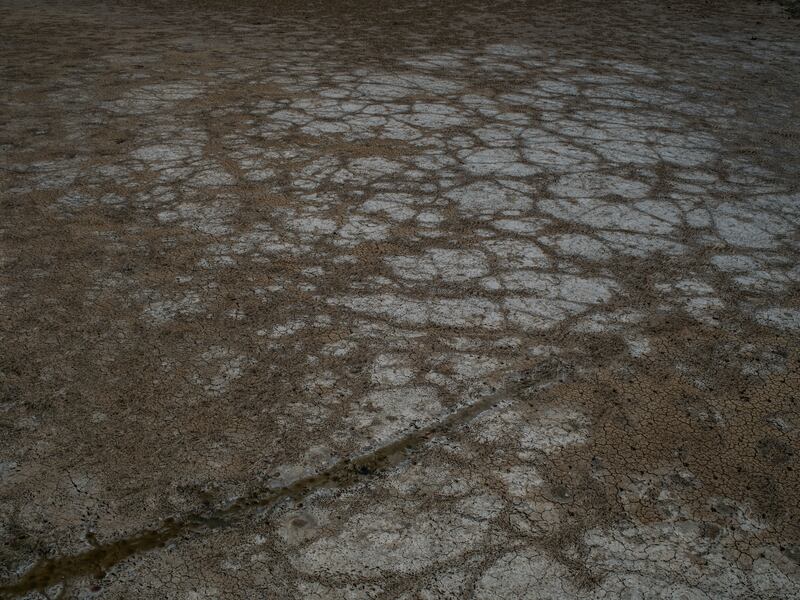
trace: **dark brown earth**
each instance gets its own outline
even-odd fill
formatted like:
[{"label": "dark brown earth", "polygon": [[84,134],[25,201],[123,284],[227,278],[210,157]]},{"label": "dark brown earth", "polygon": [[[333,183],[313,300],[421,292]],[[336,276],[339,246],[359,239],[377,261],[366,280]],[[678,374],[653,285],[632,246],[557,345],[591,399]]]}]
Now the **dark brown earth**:
[{"label": "dark brown earth", "polygon": [[316,2],[0,2],[0,597],[405,599],[800,598],[800,356],[800,22],[778,3],[720,2]]}]

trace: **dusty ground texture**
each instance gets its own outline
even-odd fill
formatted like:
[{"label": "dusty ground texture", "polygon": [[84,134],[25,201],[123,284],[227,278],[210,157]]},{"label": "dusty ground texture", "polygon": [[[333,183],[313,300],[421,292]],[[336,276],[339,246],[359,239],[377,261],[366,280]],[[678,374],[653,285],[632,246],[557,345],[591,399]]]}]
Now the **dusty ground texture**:
[{"label": "dusty ground texture", "polygon": [[800,598],[800,235],[800,25],[777,3],[659,2],[419,2],[306,4],[1,2],[0,7],[0,384],[0,596],[25,598],[572,599]]}]

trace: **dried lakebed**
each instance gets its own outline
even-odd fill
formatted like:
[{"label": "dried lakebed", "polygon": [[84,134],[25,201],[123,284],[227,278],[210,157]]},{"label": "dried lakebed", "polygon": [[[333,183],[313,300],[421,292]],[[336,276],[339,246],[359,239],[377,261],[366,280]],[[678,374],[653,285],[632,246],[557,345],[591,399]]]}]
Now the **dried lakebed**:
[{"label": "dried lakebed", "polygon": [[496,2],[325,3],[77,2],[7,0],[0,5],[0,426],[0,598],[48,598],[549,599],[800,599],[800,362],[800,25],[777,3]]}]

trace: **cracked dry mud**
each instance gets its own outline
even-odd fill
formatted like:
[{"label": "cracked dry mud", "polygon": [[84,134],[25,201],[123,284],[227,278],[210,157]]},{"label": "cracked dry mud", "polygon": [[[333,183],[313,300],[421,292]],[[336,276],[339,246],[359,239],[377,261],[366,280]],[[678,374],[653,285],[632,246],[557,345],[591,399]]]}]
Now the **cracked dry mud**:
[{"label": "cracked dry mud", "polygon": [[5,1],[0,2],[0,265],[0,425],[0,596],[9,598],[630,599],[800,598],[800,343],[800,29],[778,4],[735,2],[481,2],[152,3]]}]

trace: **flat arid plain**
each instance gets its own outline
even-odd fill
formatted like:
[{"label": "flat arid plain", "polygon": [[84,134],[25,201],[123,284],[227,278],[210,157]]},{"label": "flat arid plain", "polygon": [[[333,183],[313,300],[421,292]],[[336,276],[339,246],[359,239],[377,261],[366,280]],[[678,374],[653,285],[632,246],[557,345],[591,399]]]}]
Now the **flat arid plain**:
[{"label": "flat arid plain", "polygon": [[800,20],[795,6],[774,1],[448,1],[86,1],[0,0],[0,597],[28,599],[495,600],[800,599]]}]

